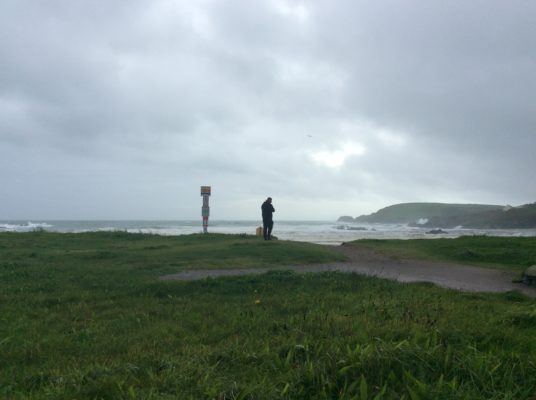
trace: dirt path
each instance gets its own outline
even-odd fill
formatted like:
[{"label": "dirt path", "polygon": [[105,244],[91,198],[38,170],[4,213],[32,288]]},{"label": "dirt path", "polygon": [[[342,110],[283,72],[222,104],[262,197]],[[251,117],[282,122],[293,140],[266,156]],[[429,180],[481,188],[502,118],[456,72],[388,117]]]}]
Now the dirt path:
[{"label": "dirt path", "polygon": [[180,280],[185,281],[203,279],[209,277],[232,276],[261,274],[273,270],[292,270],[299,273],[306,273],[332,271],[355,273],[405,282],[430,282],[442,287],[474,292],[503,292],[516,290],[532,297],[536,297],[536,288],[527,286],[520,283],[513,283],[512,280],[519,278],[518,273],[456,264],[414,260],[399,260],[387,257],[359,247],[346,245],[334,247],[336,251],[341,252],[350,259],[346,262],[336,262],[324,264],[296,265],[274,268],[241,269],[191,270],[169,275],[161,276],[160,280]]}]

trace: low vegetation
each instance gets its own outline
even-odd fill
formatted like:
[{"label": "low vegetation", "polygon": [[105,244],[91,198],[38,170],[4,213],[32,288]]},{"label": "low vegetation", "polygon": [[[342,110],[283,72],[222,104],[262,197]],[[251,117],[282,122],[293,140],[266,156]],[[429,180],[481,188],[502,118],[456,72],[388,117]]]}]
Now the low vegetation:
[{"label": "low vegetation", "polygon": [[157,276],[187,268],[251,267],[340,260],[340,256],[321,246],[281,241],[267,242],[251,237],[232,235],[199,235],[168,237],[118,233],[63,234],[39,233],[0,235],[0,398],[13,399],[361,399],[532,399],[536,391],[536,301],[512,292],[500,295],[461,293],[424,284],[403,284],[355,275],[333,273],[300,275],[283,271],[260,275],[187,282],[158,282]]},{"label": "low vegetation", "polygon": [[536,264],[536,237],[500,237],[478,236],[463,236],[455,239],[445,239],[385,240],[361,240],[349,243],[349,245],[356,245],[369,248],[383,254],[398,258],[411,258],[438,261],[444,261],[502,269],[507,269],[521,272],[529,266]]}]

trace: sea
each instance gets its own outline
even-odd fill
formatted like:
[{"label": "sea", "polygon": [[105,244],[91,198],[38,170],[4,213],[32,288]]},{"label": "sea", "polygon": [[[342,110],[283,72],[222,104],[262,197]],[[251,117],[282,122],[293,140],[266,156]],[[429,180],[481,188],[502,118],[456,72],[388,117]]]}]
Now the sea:
[{"label": "sea", "polygon": [[[460,227],[453,229],[442,229],[440,233],[431,233],[431,228],[412,227],[402,224],[373,224],[351,223],[332,221],[275,221],[273,233],[279,240],[290,240],[331,245],[338,245],[345,242],[361,239],[419,239],[454,238],[465,235],[482,235],[515,237],[536,236],[536,229],[480,230]],[[161,235],[185,235],[203,232],[201,220],[169,221],[130,220],[112,221],[83,220],[79,221],[69,220],[58,221],[50,220],[34,220],[0,221],[0,232],[29,232],[37,230],[74,233],[96,231],[124,231],[134,233],[145,233]],[[257,227],[263,224],[259,221],[233,221],[215,220],[209,222],[208,233],[249,234],[254,235]]]}]

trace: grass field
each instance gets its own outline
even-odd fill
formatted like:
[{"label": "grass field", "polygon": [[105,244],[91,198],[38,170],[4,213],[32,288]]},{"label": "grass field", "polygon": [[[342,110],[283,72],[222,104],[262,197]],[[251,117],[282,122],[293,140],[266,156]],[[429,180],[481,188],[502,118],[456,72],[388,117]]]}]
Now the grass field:
[{"label": "grass field", "polygon": [[494,268],[515,270],[520,272],[532,265],[536,264],[536,237],[500,237],[478,236],[463,236],[455,239],[429,239],[403,240],[362,240],[348,243],[372,249],[378,252],[398,258],[405,258],[424,259],[436,261],[446,261]]},{"label": "grass field", "polygon": [[[340,260],[340,256],[321,246],[281,241],[267,242],[251,237],[232,235],[196,235],[173,237],[120,233],[57,234],[37,233],[0,233],[0,399],[248,399],[534,399],[536,392],[536,301],[512,292],[499,295],[461,293],[424,284],[405,284],[353,275],[334,273],[299,275],[288,272],[274,272],[259,276],[213,279],[191,282],[158,282],[157,276],[189,268],[255,267]],[[522,252],[526,243],[520,240]]]}]

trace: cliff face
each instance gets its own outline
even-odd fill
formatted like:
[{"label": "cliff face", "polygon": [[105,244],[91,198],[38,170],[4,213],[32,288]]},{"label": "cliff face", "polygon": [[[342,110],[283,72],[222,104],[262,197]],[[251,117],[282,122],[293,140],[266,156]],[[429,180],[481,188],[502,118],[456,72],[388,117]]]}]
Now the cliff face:
[{"label": "cliff face", "polygon": [[353,219],[347,216],[341,217],[340,222],[384,223],[393,224],[404,224],[429,228],[453,228],[459,226],[478,229],[515,229],[536,228],[536,203],[528,204],[518,207],[506,207],[499,205],[461,204],[429,203],[404,203],[383,208],[369,215],[363,215]]}]

